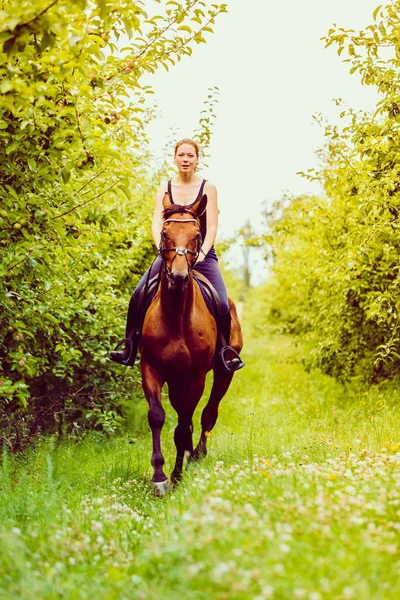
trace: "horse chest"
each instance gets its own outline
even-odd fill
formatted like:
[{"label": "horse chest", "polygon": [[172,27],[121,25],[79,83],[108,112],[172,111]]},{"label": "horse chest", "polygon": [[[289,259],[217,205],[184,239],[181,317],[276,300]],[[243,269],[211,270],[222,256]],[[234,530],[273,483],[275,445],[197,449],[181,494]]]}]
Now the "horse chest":
[{"label": "horse chest", "polygon": [[210,340],[208,335],[204,331],[198,330],[189,330],[181,332],[174,331],[167,328],[159,328],[158,331],[154,330],[144,336],[142,344],[142,353],[153,362],[161,362],[165,365],[168,364],[178,366],[183,369],[191,367],[199,362],[211,360],[214,353],[214,348],[210,347]]},{"label": "horse chest", "polygon": [[153,365],[174,370],[178,368],[182,371],[190,371],[203,365],[207,370],[211,368],[216,344],[216,330],[215,321],[208,311],[200,292],[196,286],[190,302],[186,301],[186,307],[178,310],[177,306],[169,305],[163,306],[161,292],[156,296],[149,308],[144,322],[142,338],[142,357]]}]

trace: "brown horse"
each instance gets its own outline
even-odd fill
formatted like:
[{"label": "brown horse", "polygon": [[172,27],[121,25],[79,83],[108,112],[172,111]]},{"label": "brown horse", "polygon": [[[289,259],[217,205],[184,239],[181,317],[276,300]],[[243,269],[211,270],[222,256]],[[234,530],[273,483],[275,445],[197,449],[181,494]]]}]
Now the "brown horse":
[{"label": "brown horse", "polygon": [[[177,452],[175,466],[170,479],[174,485],[181,478],[185,452],[189,452],[189,461],[198,459],[207,454],[206,444],[208,435],[217,421],[219,403],[229,388],[233,375],[222,368],[214,357],[216,348],[217,334],[216,322],[207,307],[198,285],[193,278],[192,273],[201,243],[199,217],[206,211],[207,199],[205,195],[189,209],[182,206],[172,205],[167,193],[163,200],[164,211],[160,250],[163,259],[160,286],[147,311],[143,326],[140,349],[141,359],[142,385],[149,404],[148,419],[152,433],[153,447],[151,462],[154,469],[152,483],[156,495],[164,495],[171,487],[163,470],[164,458],[161,449],[161,431],[165,421],[165,413],[161,401],[161,391],[165,382],[168,386],[169,399],[179,418],[174,437]],[[204,390],[206,373],[214,368],[214,378],[210,398],[201,415],[201,435],[197,447],[193,449],[192,434],[193,430],[192,417]],[[232,322],[230,344],[238,353],[242,347],[242,334],[234,303],[229,299]]]}]

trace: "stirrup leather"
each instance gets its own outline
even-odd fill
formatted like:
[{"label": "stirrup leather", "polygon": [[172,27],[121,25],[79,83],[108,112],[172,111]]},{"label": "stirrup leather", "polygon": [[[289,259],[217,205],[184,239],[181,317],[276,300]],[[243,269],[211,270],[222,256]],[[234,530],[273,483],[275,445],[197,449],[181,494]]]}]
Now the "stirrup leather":
[{"label": "stirrup leather", "polygon": [[[237,352],[232,346],[227,345],[222,347],[219,353],[220,355],[223,366],[228,373],[234,372],[244,367],[245,363],[242,360]],[[234,358],[228,360],[225,355],[225,354],[229,352],[233,353]]]}]

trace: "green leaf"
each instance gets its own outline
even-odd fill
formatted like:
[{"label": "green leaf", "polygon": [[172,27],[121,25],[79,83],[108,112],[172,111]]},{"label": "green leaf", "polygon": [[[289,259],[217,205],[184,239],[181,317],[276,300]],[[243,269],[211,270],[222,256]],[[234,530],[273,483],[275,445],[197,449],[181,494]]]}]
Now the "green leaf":
[{"label": "green leaf", "polygon": [[58,320],[51,314],[47,312],[48,313],[44,313],[43,316],[45,319],[49,321],[55,325],[58,325]]},{"label": "green leaf", "polygon": [[12,82],[9,80],[3,80],[0,84],[0,92],[4,94],[12,90],[13,88]]},{"label": "green leaf", "polygon": [[69,180],[71,175],[71,171],[69,169],[65,168],[61,170],[61,176],[65,184],[68,183]]},{"label": "green leaf", "polygon": [[204,37],[203,37],[201,33],[199,33],[194,37],[194,41],[198,44],[202,43],[206,43],[206,41]]},{"label": "green leaf", "polygon": [[373,12],[373,19],[376,20],[378,14],[382,7],[382,5],[378,5],[380,6],[377,6]]},{"label": "green leaf", "polygon": [[119,185],[118,188],[124,193],[128,200],[131,200],[132,196],[130,190],[124,185]]}]

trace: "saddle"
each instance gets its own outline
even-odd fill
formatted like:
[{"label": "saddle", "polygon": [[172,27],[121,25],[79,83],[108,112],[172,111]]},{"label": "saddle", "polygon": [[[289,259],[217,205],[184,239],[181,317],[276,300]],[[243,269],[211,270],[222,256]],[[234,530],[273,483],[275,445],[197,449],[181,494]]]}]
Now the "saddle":
[{"label": "saddle", "polygon": [[[216,290],[209,280],[204,275],[193,269],[193,277],[199,287],[208,309],[211,314],[217,323],[221,313],[221,302],[218,294]],[[139,294],[138,301],[139,320],[142,327],[146,312],[158,289],[160,281],[160,274],[157,274],[148,280]]]},{"label": "saddle", "polygon": [[221,314],[221,303],[220,298],[218,293],[207,277],[195,270],[193,270],[193,277],[199,286],[204,299],[207,306],[210,312],[218,324],[218,320]]}]

